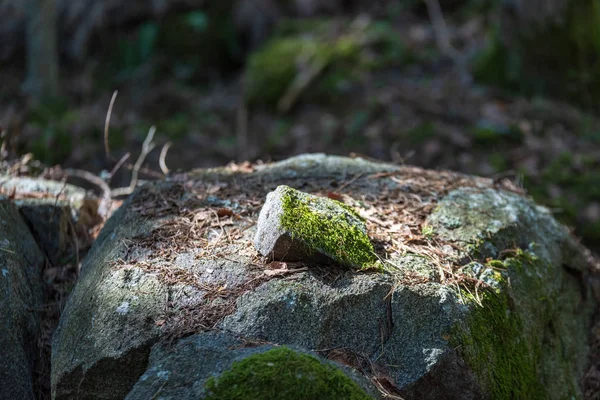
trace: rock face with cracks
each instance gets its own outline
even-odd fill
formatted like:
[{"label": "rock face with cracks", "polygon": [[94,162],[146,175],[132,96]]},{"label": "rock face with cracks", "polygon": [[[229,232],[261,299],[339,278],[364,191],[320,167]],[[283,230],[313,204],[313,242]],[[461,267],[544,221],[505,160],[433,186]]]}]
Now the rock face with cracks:
[{"label": "rock face with cracks", "polygon": [[352,209],[337,201],[304,193],[283,185],[267,195],[266,201],[259,215],[254,245],[261,254],[274,260],[312,262],[318,263],[329,259],[343,265],[359,269],[368,268],[374,265],[376,260],[374,249],[366,233],[366,227],[363,220]]},{"label": "rock face with cracks", "polygon": [[[283,354],[270,352],[282,346],[293,350],[288,359],[315,366],[316,370],[334,368],[340,387],[355,387],[344,376],[355,382],[366,396],[394,395],[406,398],[466,399],[553,398],[582,398],[580,382],[588,353],[587,332],[598,304],[587,281],[598,272],[587,253],[546,210],[537,206],[511,184],[450,173],[323,155],[305,155],[269,165],[198,170],[144,186],[133,194],[105,227],[85,261],[79,281],[70,298],[54,339],[52,381],[54,398],[128,399],[149,398],[218,398],[220,383],[237,376],[241,388],[252,386],[252,368],[273,355],[278,363]],[[324,198],[330,194],[362,217],[381,268],[362,270],[321,266],[309,260],[265,262],[253,246],[259,214],[267,194],[283,185]],[[247,395],[258,398],[262,395],[248,390]]]}]

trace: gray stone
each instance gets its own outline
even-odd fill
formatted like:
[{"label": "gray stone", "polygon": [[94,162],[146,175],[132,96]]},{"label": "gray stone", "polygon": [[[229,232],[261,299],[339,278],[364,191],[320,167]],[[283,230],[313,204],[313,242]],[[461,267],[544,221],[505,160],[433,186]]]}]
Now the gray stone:
[{"label": "gray stone", "polygon": [[[85,190],[74,185],[37,178],[25,177],[6,177],[0,177],[0,186],[5,193],[14,193],[15,197],[14,201],[33,234],[38,244],[52,265],[63,265],[70,262],[76,262],[79,254],[88,248],[90,240],[87,236],[87,229],[92,227],[81,223],[79,218],[81,209],[85,202],[87,195]],[[98,219],[96,223],[102,221]]]},{"label": "gray stone", "polygon": [[30,231],[21,218],[17,209],[10,201],[4,199],[0,201],[0,366],[0,400],[35,399],[32,380],[34,364],[38,361],[37,341],[40,331],[39,313],[44,301],[44,287],[41,276],[45,260]]},{"label": "gray stone", "polygon": [[[158,344],[153,347],[147,369],[127,396],[126,400],[143,400],[153,398],[168,400],[188,400],[205,398],[207,394],[205,383],[209,378],[218,376],[229,369],[234,363],[255,355],[277,348],[270,344],[249,346],[243,340],[224,333],[217,333],[209,332],[191,336],[181,340],[171,347],[163,344]],[[307,354],[335,367],[340,369],[359,384],[361,388],[373,398],[380,398],[380,394],[368,380],[358,372],[348,367],[325,360],[316,354],[298,350],[303,354]]]},{"label": "gray stone", "polygon": [[326,349],[345,348],[378,360],[380,364],[390,366],[389,373],[399,387],[412,383],[422,376],[443,356],[451,350],[443,336],[459,318],[462,309],[451,290],[440,285],[424,285],[393,288],[394,282],[389,276],[370,275],[344,276],[331,285],[308,273],[291,282],[281,281],[271,281],[239,299],[237,312],[226,318],[223,324],[225,330],[235,332],[245,337],[259,338],[276,343],[284,343],[308,349]]},{"label": "gray stone", "polygon": [[148,230],[150,226],[133,212],[126,213],[127,204],[110,218],[85,259],[78,281],[68,300],[53,338],[52,353],[52,397],[59,399],[115,399],[124,397],[144,370],[152,344],[159,338],[159,327],[155,325],[155,317],[160,314],[167,300],[164,286],[156,277],[133,265],[118,265],[113,261],[122,260],[127,251],[127,240]]},{"label": "gray stone", "polygon": [[254,245],[261,254],[272,260],[289,261],[301,261],[307,263],[321,263],[333,261],[350,267],[361,268],[373,265],[376,259],[373,248],[366,233],[366,227],[363,220],[350,208],[332,199],[311,195],[282,185],[268,195],[259,215]]},{"label": "gray stone", "polygon": [[[586,362],[588,329],[597,305],[587,281],[594,273],[585,252],[549,212],[522,195],[500,190],[491,180],[461,175],[324,155],[305,155],[245,172],[224,168],[200,170],[174,177],[172,182],[151,183],[136,191],[106,225],[84,263],[81,277],[71,296],[54,339],[52,383],[55,397],[100,399],[153,397],[192,398],[203,393],[205,376],[221,371],[225,361],[243,354],[225,349],[230,341],[205,333],[212,330],[225,332],[248,343],[267,343],[328,356],[337,352],[362,360],[365,377],[383,380],[390,391],[405,398],[581,398],[580,380]],[[261,262],[253,245],[259,212],[266,195],[282,184],[319,195],[343,186],[346,203],[377,214],[367,222],[382,268],[368,271],[326,268],[305,260],[302,267],[278,265],[276,272]],[[428,224],[427,236],[416,242],[402,225],[409,220],[411,224]],[[182,358],[188,353],[206,355],[205,365],[191,365],[195,357]],[[159,344],[165,338],[172,347]]]}]

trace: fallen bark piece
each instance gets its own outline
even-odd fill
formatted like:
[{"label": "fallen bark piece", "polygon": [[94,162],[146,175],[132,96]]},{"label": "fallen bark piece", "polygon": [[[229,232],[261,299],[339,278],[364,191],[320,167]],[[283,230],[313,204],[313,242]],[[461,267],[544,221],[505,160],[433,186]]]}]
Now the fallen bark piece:
[{"label": "fallen bark piece", "polygon": [[284,261],[298,261],[320,263],[331,261],[353,268],[362,269],[373,267],[377,260],[373,247],[367,235],[364,221],[354,210],[338,201],[305,193],[281,184],[275,191],[269,193],[259,216],[254,244],[256,248],[261,254],[275,260]]}]

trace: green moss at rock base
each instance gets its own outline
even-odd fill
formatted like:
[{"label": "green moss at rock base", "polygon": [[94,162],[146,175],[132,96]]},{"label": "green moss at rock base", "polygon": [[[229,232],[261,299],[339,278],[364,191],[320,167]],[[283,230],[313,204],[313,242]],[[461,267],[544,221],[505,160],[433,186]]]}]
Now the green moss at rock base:
[{"label": "green moss at rock base", "polygon": [[509,297],[505,292],[497,293],[487,291],[482,294],[481,305],[475,305],[475,298],[468,292],[463,293],[463,297],[472,303],[473,309],[466,322],[468,329],[458,328],[453,339],[466,363],[473,369],[488,390],[492,399],[547,399],[547,394],[538,376],[537,369],[540,348],[537,344],[532,346],[530,338],[523,337],[522,328],[523,322],[520,316],[511,306]]},{"label": "green moss at rock base", "polygon": [[[503,260],[487,260],[486,266],[495,272],[490,275],[499,285],[479,291],[476,296],[473,289],[461,290],[461,297],[471,309],[465,320],[455,326],[451,335],[451,345],[456,348],[470,368],[474,371],[492,399],[537,399],[560,398],[567,393],[570,398],[577,398],[577,388],[569,386],[569,380],[565,378],[561,393],[548,393],[549,382],[545,381],[553,374],[571,375],[571,355],[561,356],[552,335],[560,336],[560,332],[546,333],[549,324],[560,324],[557,312],[561,300],[552,295],[545,277],[548,271],[542,260],[531,250],[516,249],[510,252],[511,256]],[[531,243],[530,248],[535,249],[536,245]],[[554,371],[548,375],[548,368]]]},{"label": "green moss at rock base", "polygon": [[[341,264],[365,269],[375,267],[377,259],[372,245],[367,235],[355,224],[348,221],[346,214],[334,211],[333,207],[329,207],[323,202],[331,202],[337,206],[342,208],[358,220],[362,221],[361,217],[350,207],[336,200],[315,198],[301,199],[302,193],[285,186],[282,198],[283,214],[280,222],[282,227],[290,232],[292,236],[301,238],[310,250],[324,253]],[[308,206],[305,201],[311,202],[316,206],[324,209],[322,213]]]},{"label": "green moss at rock base", "polygon": [[309,355],[298,353],[286,347],[279,347],[263,353],[251,356],[235,363],[231,368],[216,378],[212,377],[205,384],[208,394],[205,399],[214,400],[244,400],[248,399],[297,400],[312,399],[335,400],[339,399],[358,400],[366,400],[371,399],[358,385],[340,370],[332,366],[321,362],[316,358]]}]

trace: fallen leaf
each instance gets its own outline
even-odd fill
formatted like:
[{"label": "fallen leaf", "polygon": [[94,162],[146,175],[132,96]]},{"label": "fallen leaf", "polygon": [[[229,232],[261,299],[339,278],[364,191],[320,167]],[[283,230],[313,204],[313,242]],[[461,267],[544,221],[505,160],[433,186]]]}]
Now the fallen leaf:
[{"label": "fallen leaf", "polygon": [[194,214],[194,221],[202,221],[208,219],[212,214],[212,213],[206,210],[202,210],[197,212]]},{"label": "fallen leaf", "polygon": [[273,270],[276,269],[287,269],[287,263],[278,261],[273,261],[267,265],[268,268]]},{"label": "fallen leaf", "polygon": [[216,213],[218,217],[228,216],[232,216],[235,215],[233,211],[229,209],[225,208],[220,208],[216,210]]},{"label": "fallen leaf", "polygon": [[334,192],[328,192],[327,197],[334,200],[341,201],[342,201],[342,195],[338,193]]},{"label": "fallen leaf", "polygon": [[287,269],[277,269],[275,270],[266,270],[262,273],[267,276],[273,276],[277,275],[282,274],[288,271]]},{"label": "fallen leaf", "polygon": [[221,188],[220,186],[216,185],[212,185],[205,191],[209,194],[214,194],[218,192]]}]

